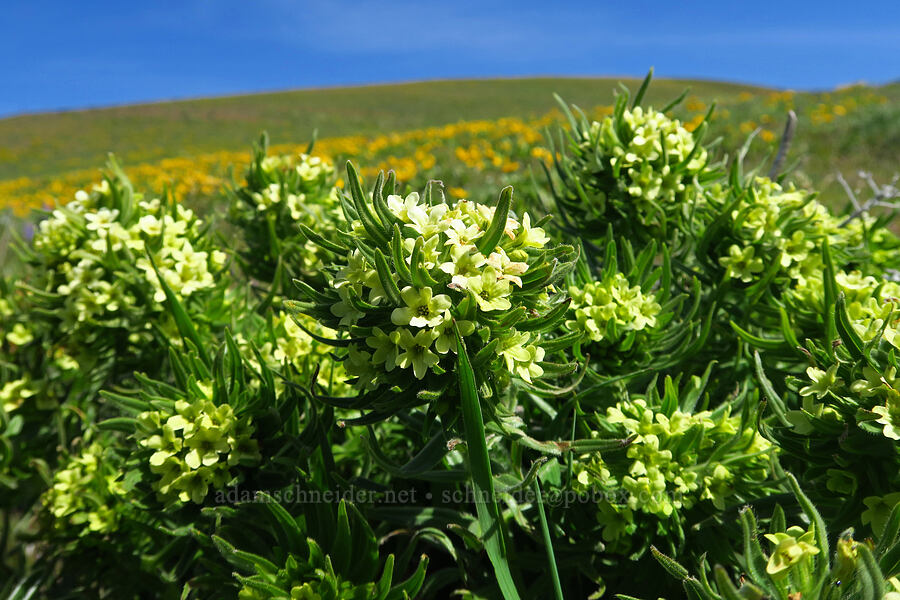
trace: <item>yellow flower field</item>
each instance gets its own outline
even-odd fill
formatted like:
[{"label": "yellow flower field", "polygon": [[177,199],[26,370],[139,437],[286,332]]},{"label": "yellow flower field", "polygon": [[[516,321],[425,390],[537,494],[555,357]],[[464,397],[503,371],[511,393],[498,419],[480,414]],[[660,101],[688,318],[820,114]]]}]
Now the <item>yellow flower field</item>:
[{"label": "yellow flower field", "polygon": [[[536,158],[547,162],[553,158],[545,148],[544,133],[546,127],[561,120],[561,112],[553,110],[537,118],[530,119],[510,118],[470,121],[372,136],[325,137],[315,142],[315,153],[337,162],[351,158],[361,166],[363,176],[370,177],[389,166],[395,170],[399,181],[420,185],[431,179],[443,179],[455,188],[449,194],[459,197],[468,181],[481,172],[478,182],[491,181],[494,176],[527,175]],[[756,95],[745,92],[713,112],[710,122],[713,135],[723,136],[726,146],[735,147],[745,137],[758,130],[759,139],[767,147],[778,143],[786,112],[793,109],[799,113],[802,127],[812,130],[822,129],[850,116],[863,107],[888,103],[887,98],[863,86],[812,97],[787,91]],[[226,184],[240,180],[249,159],[249,152],[224,151],[169,158],[137,165],[125,165],[125,171],[137,187],[158,191],[169,190],[177,197],[205,204],[217,198]],[[9,208],[15,216],[24,217],[34,210],[52,208],[57,200],[71,198],[75,192],[97,181],[101,176],[100,165],[95,169],[74,170],[51,177],[22,177],[0,181],[0,208]],[[691,132],[705,119],[711,104],[692,94],[674,112]],[[281,153],[300,153],[308,147],[305,143],[274,145],[273,151]],[[604,105],[588,110],[588,117],[597,118],[610,114],[613,107]]]}]

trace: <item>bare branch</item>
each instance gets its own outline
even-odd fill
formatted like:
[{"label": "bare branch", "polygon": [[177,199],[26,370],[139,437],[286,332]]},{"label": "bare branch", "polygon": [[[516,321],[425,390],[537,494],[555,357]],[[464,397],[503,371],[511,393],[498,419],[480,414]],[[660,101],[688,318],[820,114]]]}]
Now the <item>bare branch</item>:
[{"label": "bare branch", "polygon": [[871,173],[860,171],[858,175],[868,184],[874,195],[861,206],[858,203],[843,178],[839,175],[839,180],[845,188],[851,195],[855,208],[854,212],[846,219],[839,226],[844,227],[854,220],[874,207],[879,207],[897,210],[899,205],[895,202],[889,202],[889,201],[900,197],[900,190],[897,189],[894,184],[897,180],[896,176],[893,178],[891,183],[881,186],[874,181]]},{"label": "bare branch", "polygon": [[842,173],[838,172],[837,175],[837,179],[848,196],[855,210],[859,210],[860,206],[856,196],[852,189],[847,182]]},{"label": "bare branch", "polygon": [[777,154],[769,173],[769,178],[774,179],[779,174],[796,131],[797,121],[796,113],[792,110],[789,110],[786,123]]}]

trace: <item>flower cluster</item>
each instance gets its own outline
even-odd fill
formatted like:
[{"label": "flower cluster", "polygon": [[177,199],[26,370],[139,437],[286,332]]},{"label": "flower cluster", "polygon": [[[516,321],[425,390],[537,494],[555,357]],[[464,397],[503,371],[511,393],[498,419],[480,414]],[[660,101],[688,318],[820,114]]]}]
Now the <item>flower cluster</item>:
[{"label": "flower cluster", "polygon": [[[464,298],[473,300],[480,315],[500,314],[512,309],[512,292],[522,287],[522,277],[529,269],[527,248],[542,249],[549,240],[540,227],[532,227],[527,212],[521,222],[512,217],[506,218],[501,242],[486,255],[479,249],[478,242],[485,235],[496,209],[462,199],[452,205],[441,203],[428,205],[414,192],[404,198],[398,195],[387,196],[387,207],[403,229],[400,238],[407,268],[423,269],[424,277],[399,289],[399,301],[391,304],[375,266],[357,248],[348,255],[346,267],[340,270],[333,284],[341,299],[331,309],[344,326],[357,325],[364,312],[354,309],[351,294],[365,299],[374,306],[392,304],[389,323],[373,327],[365,342],[367,348],[352,346],[348,369],[360,376],[359,363],[362,359],[389,372],[397,368],[410,370],[416,379],[423,379],[427,371],[438,365],[442,356],[455,351],[453,319],[457,318],[461,335],[468,336],[475,332],[475,320],[463,319],[458,307]],[[531,335],[511,329],[499,341],[498,354],[504,358],[509,370],[527,381],[542,374],[539,364],[544,354]],[[421,265],[412,265],[413,253],[421,257]],[[401,281],[398,274],[393,285]]]},{"label": "flower cluster", "polygon": [[[900,284],[893,281],[876,279],[874,276],[858,270],[839,270],[834,273],[835,292],[844,295],[847,315],[855,332],[866,344],[880,338],[891,347],[900,349],[900,317],[896,310],[900,295]],[[825,284],[822,271],[797,283],[790,291],[788,297],[792,307],[800,311],[821,314],[825,306]]]},{"label": "flower cluster", "polygon": [[104,450],[101,444],[95,442],[83,450],[81,454],[70,458],[54,475],[51,487],[43,494],[42,501],[46,509],[53,519],[55,529],[76,531],[79,536],[91,533],[107,533],[116,530],[119,516],[115,504],[123,499],[125,492],[119,473],[113,469],[104,457]]},{"label": "flower cluster", "polygon": [[[784,436],[808,446],[801,452],[799,444],[791,450],[818,470],[816,476],[831,493],[847,496],[872,495],[897,486],[895,464],[900,436],[900,381],[895,355],[900,345],[900,323],[896,311],[900,287],[896,282],[880,280],[869,273],[878,271],[863,263],[864,270],[832,270],[808,279],[787,294],[796,324],[805,312],[813,316],[816,328],[803,336],[813,341],[828,329],[830,318],[834,326],[828,342],[820,343],[809,341],[798,362],[805,363],[805,373],[785,377],[786,388],[795,394],[782,403],[785,410],[782,423],[791,427],[783,429]],[[859,477],[860,469],[871,469],[877,476]],[[833,450],[825,452],[827,442],[834,444]]]},{"label": "flower cluster", "polygon": [[616,111],[601,121],[571,120],[573,140],[557,171],[565,189],[557,198],[561,208],[568,212],[581,229],[602,231],[610,221],[617,227],[640,233],[642,239],[667,230],[667,220],[679,218],[699,194],[698,180],[708,168],[708,155],[697,139],[679,121],[653,109],[637,106],[631,109],[625,107],[626,98],[622,97]]},{"label": "flower cluster", "polygon": [[[640,216],[649,217],[661,205],[673,204],[685,188],[685,182],[692,175],[698,173],[707,162],[707,151],[701,147],[695,152],[695,141],[692,133],[686,130],[677,119],[673,119],[651,108],[645,109],[639,106],[622,112],[622,121],[618,123],[611,117],[591,123],[589,139],[581,143],[591,146],[596,143],[608,156],[611,167],[618,172],[624,189],[633,200]],[[675,170],[684,162],[684,171],[680,173]]]},{"label": "flower cluster", "polygon": [[[900,600],[900,579],[881,567],[896,547],[894,539],[882,539],[877,546],[871,539],[861,542],[854,539],[852,527],[836,537],[830,536],[821,513],[809,502],[793,475],[787,474],[788,481],[796,498],[804,503],[803,509],[809,525],[785,527],[784,515],[779,506],[769,523],[769,531],[761,536],[753,508],[748,506],[741,509],[739,516],[747,553],[740,563],[741,578],[735,585],[724,576],[724,568],[715,579],[709,573],[708,563],[702,559],[700,578],[685,576],[685,581],[714,581],[713,585],[705,585],[698,597],[704,600],[715,600],[723,590],[735,597],[770,598],[823,598],[828,596],[828,589],[840,588],[842,597],[864,597],[873,587],[881,590],[872,597],[888,600]],[[678,569],[685,574],[689,572],[675,560],[655,551],[655,556],[671,573]],[[885,522],[893,505],[882,505],[879,497],[865,499],[866,505],[876,505]],[[768,542],[768,551],[764,550],[762,540]],[[833,539],[834,545],[830,547],[829,538]],[[757,564],[750,568],[751,560]],[[862,515],[865,521],[868,511]],[[760,568],[765,563],[765,572]]]},{"label": "flower cluster", "polygon": [[[802,280],[822,270],[822,257],[818,250],[821,240],[827,236],[827,228],[822,221],[831,215],[805,194],[791,187],[785,190],[777,183],[762,177],[757,177],[731,206],[730,219],[731,230],[721,244],[722,254],[717,261],[725,269],[725,277],[748,283],[759,279],[771,263],[777,260],[783,273],[792,280]],[[729,199],[724,199],[722,209]]]},{"label": "flower cluster", "polygon": [[767,177],[754,177],[745,189],[736,192],[736,200],[725,194],[720,186],[715,186],[707,197],[709,207],[714,207],[714,214],[728,212],[728,229],[716,245],[720,248],[718,262],[725,271],[725,277],[745,283],[757,282],[778,262],[776,276],[786,285],[804,289],[811,286],[820,288],[823,269],[822,244],[826,241],[839,252],[854,252],[862,242],[864,229],[873,223],[869,218],[854,219],[845,224],[806,192],[798,190],[791,185],[785,187]]},{"label": "flower cluster", "polygon": [[[807,434],[812,432],[811,428],[805,425],[810,416],[822,418],[824,413],[835,420],[838,419],[835,408],[827,404],[849,404],[858,405],[870,412],[874,421],[880,428],[883,436],[892,440],[900,440],[900,380],[895,366],[878,369],[872,366],[864,366],[859,374],[860,378],[853,381],[848,387],[837,374],[839,365],[835,363],[825,371],[811,366],[806,372],[812,383],[799,391],[800,395],[805,397],[814,394],[826,403],[809,406],[804,397],[803,410],[799,412],[803,422],[795,425],[799,433]],[[857,418],[868,419],[867,413],[861,413]]]},{"label": "flower cluster", "polygon": [[572,256],[571,248],[548,248],[549,237],[526,213],[519,219],[509,212],[511,189],[504,190],[497,208],[462,199],[452,204],[433,201],[429,191],[424,198],[414,192],[404,196],[394,194],[392,178],[384,196],[384,181],[380,177],[370,200],[365,197],[352,167],[348,168],[352,195],[345,203],[348,234],[343,240],[348,246],[344,261],[336,266],[330,289],[323,292],[310,289],[306,293],[316,304],[298,305],[327,325],[350,334],[344,368],[360,390],[372,391],[386,384],[406,389],[418,381],[441,388],[441,376],[453,368],[457,329],[475,354],[490,345],[491,352],[482,354],[486,362],[500,364],[504,372],[530,382],[544,373],[541,364],[545,357],[539,331],[543,315],[554,307],[549,294],[552,282],[562,277],[563,258]]},{"label": "flower cluster", "polygon": [[139,415],[136,436],[141,447],[152,450],[149,460],[150,470],[160,478],[152,484],[161,501],[169,503],[176,501],[202,503],[210,487],[221,489],[235,478],[230,468],[240,465],[257,463],[260,459],[257,442],[253,438],[254,428],[248,419],[237,416],[229,404],[217,405],[213,403],[211,385],[197,381],[192,386],[192,398],[175,401],[171,410],[145,411]]},{"label": "flower cluster", "polygon": [[126,179],[108,179],[88,193],[80,190],[73,201],[54,210],[49,218],[40,223],[35,235],[32,259],[44,269],[43,293],[36,299],[45,311],[53,310],[70,345],[79,347],[98,337],[99,330],[118,330],[133,346],[149,340],[152,317],[163,313],[165,296],[160,276],[178,298],[183,299],[217,287],[216,275],[223,270],[226,254],[211,248],[203,233],[202,222],[180,204],[153,199],[147,200],[132,191]]},{"label": "flower cluster", "polygon": [[[347,376],[342,362],[334,359],[333,348],[313,338],[307,331],[321,338],[334,338],[338,335],[335,330],[323,326],[311,317],[301,314],[291,315],[281,311],[274,314],[270,322],[256,323],[241,329],[249,334],[269,369],[279,372],[288,367],[298,374],[301,381],[308,383],[316,372],[318,373],[316,381],[320,388],[330,395],[339,396],[349,394],[353,388],[346,383]],[[248,340],[240,333],[235,337],[239,347],[243,350],[248,348]],[[260,367],[248,351],[246,359],[256,369]],[[280,390],[284,387],[280,379],[275,381],[276,390]],[[258,385],[257,380],[250,383]]]},{"label": "flower cluster", "polygon": [[566,321],[566,328],[583,332],[592,342],[613,345],[630,332],[636,332],[655,327],[661,307],[652,294],[644,294],[639,286],[632,286],[623,274],[616,272],[606,276],[600,282],[590,282],[580,286],[570,285],[569,289],[573,319]]},{"label": "flower cluster", "polygon": [[341,214],[338,190],[334,185],[334,166],[324,159],[306,153],[298,155],[267,155],[267,140],[264,135],[261,141],[255,148],[253,159],[247,172],[245,186],[231,191],[230,221],[240,228],[247,246],[245,267],[255,277],[270,281],[279,259],[292,277],[315,278],[320,270],[331,259],[327,249],[313,243],[304,235],[301,226],[309,228],[328,238],[333,238],[336,222]]},{"label": "flower cluster", "polygon": [[847,311],[853,328],[864,342],[870,342],[879,337],[892,347],[900,349],[900,314],[897,314],[897,306],[900,301],[900,285],[892,281],[877,281],[873,276],[862,276],[857,270],[849,273],[839,272],[835,274],[837,288],[844,293],[847,303]]},{"label": "flower cluster", "polygon": [[[676,511],[691,508],[700,501],[709,499],[720,511],[729,497],[766,479],[768,472],[768,453],[772,451],[771,445],[738,416],[730,416],[727,411],[688,413],[675,408],[667,413],[651,406],[642,398],[620,402],[608,409],[605,421],[616,430],[617,435],[631,440],[624,461],[593,455],[577,462],[574,467],[578,484],[582,489],[624,490],[627,498],[617,503],[607,502],[600,511],[604,539],[611,541],[633,529],[637,512],[647,513],[662,519],[671,518]],[[726,443],[735,445],[729,455],[736,458],[728,462],[710,460],[713,454]]]}]

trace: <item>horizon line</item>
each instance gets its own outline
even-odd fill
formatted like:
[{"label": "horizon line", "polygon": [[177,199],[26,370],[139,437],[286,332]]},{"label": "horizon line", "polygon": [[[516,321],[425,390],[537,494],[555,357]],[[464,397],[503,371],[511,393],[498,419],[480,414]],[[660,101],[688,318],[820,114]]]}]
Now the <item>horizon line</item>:
[{"label": "horizon line", "polygon": [[[642,80],[644,76],[620,74],[591,75],[567,74],[531,74],[529,75],[510,75],[430,78],[373,82],[358,82],[326,85],[280,88],[194,96],[181,96],[77,107],[63,107],[41,110],[0,113],[0,120],[37,116],[82,113],[124,108],[135,108],[165,104],[172,104],[210,100],[215,100],[314,91],[413,85],[432,83],[467,82],[474,81],[478,82],[500,80],[508,81],[541,79],[604,80]],[[897,79],[875,84],[861,80],[826,88],[803,89],[768,85],[742,81],[691,76],[653,77],[658,81],[693,81],[707,83],[716,83],[775,91],[795,91],[807,93],[820,93],[858,85],[878,87],[895,83]]]}]

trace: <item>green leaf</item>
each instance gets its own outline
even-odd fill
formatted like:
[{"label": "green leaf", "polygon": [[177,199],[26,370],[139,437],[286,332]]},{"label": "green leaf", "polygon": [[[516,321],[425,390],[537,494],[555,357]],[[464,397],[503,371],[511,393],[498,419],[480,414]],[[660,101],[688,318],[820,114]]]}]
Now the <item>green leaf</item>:
[{"label": "green leaf", "polygon": [[475,368],[485,368],[491,361],[497,357],[497,348],[499,347],[500,339],[496,338],[483,347],[471,360],[472,364]]},{"label": "green leaf", "polygon": [[765,374],[759,353],[758,351],[754,351],[754,365],[758,381],[769,403],[782,425],[789,427],[793,426],[787,418],[786,413],[787,412],[786,405],[779,395],[775,391],[771,383]]},{"label": "green leaf", "polygon": [[399,472],[402,476],[409,477],[414,477],[431,469],[440,463],[443,458],[449,451],[446,445],[445,439],[440,435],[436,435],[407,463],[400,468]]},{"label": "green leaf", "polygon": [[386,560],[382,575],[377,584],[377,592],[376,599],[381,600],[387,598],[391,588],[394,566],[394,554],[389,554]]},{"label": "green leaf", "polygon": [[388,235],[386,230],[382,224],[378,222],[374,214],[371,212],[369,204],[363,191],[358,173],[352,163],[348,161],[346,166],[348,183],[353,203],[359,218],[364,228],[368,234],[374,241],[380,245],[386,245],[388,242]]},{"label": "green leaf", "polygon": [[395,223],[393,227],[393,236],[390,245],[395,269],[403,282],[407,284],[413,284],[412,276],[405,259],[405,251],[399,226]]},{"label": "green leaf", "polygon": [[560,446],[562,450],[584,452],[608,452],[622,450],[630,446],[637,436],[630,436],[632,437],[621,439],[595,439],[597,438],[575,440],[571,442],[556,442]]},{"label": "green leaf", "polygon": [[354,550],[359,553],[362,549],[358,548],[354,549],[351,543],[352,537],[347,510],[346,502],[342,499],[338,507],[337,523],[334,541],[330,549],[330,554],[335,572],[342,575],[345,575],[354,557]]},{"label": "green leaf", "polygon": [[876,554],[881,555],[889,548],[893,546],[896,542],[898,533],[900,533],[900,502],[893,508],[882,532],[876,550]]},{"label": "green leaf", "polygon": [[542,495],[539,481],[536,477],[533,482],[534,489],[536,496],[536,501],[544,544],[554,589],[554,593],[557,600],[563,600],[563,595],[554,553],[553,548],[551,535],[546,516],[542,500]]},{"label": "green leaf", "polygon": [[653,556],[667,572],[680,581],[688,580],[689,574],[686,568],[675,560],[659,551],[655,546],[651,546],[651,552]]},{"label": "green leaf", "polygon": [[546,354],[551,355],[556,352],[569,348],[583,339],[585,334],[579,331],[573,331],[559,337],[547,340],[540,340],[540,346],[545,349]]},{"label": "green leaf", "polygon": [[648,72],[641,85],[634,97],[632,103],[632,109],[640,105],[652,79],[654,71],[653,67],[651,67]]},{"label": "green leaf", "polygon": [[415,573],[402,583],[392,589],[386,600],[403,600],[416,597],[424,582],[429,560],[426,555],[421,555],[420,561]]},{"label": "green leaf", "polygon": [[137,419],[128,417],[115,417],[100,422],[96,425],[100,430],[119,431],[128,433],[132,433],[137,429],[138,423]]},{"label": "green leaf", "polygon": [[732,328],[738,336],[752,346],[766,350],[776,350],[783,349],[785,344],[784,339],[768,338],[764,338],[753,334],[740,327],[735,321],[729,321]]},{"label": "green leaf", "polygon": [[161,287],[163,290],[170,308],[177,327],[181,336],[193,344],[200,358],[207,367],[211,365],[211,360],[202,341],[194,325],[183,306],[160,273],[154,260],[152,255],[148,250],[147,255]]},{"label": "green leaf", "polygon": [[344,255],[350,250],[347,247],[337,243],[322,236],[303,223],[299,223],[299,228],[303,235],[310,241],[326,250],[342,255]]},{"label": "green leaf", "polygon": [[104,390],[100,390],[100,395],[106,400],[115,405],[119,408],[127,411],[142,412],[152,410],[152,406],[144,400],[137,398],[114,393]]},{"label": "green leaf", "polygon": [[560,106],[569,123],[569,124],[572,129],[574,133],[578,128],[578,122],[573,115],[569,106],[558,94],[554,93],[553,96],[558,105]]},{"label": "green leaf", "polygon": [[376,212],[384,227],[386,233],[390,232],[393,226],[398,220],[390,210],[384,198],[384,186],[385,180],[383,172],[379,172],[372,195],[373,203]]},{"label": "green leaf", "polygon": [[800,346],[799,342],[795,334],[791,325],[790,319],[784,307],[779,307],[780,320],[782,333],[786,341],[795,349]]},{"label": "green leaf", "polygon": [[673,109],[681,103],[690,91],[692,89],[688,87],[675,99],[668,104],[659,111],[662,113],[666,113]]},{"label": "green leaf", "polygon": [[289,600],[289,593],[275,585],[259,579],[255,577],[245,577],[235,574],[235,578],[242,584],[247,587],[267,594],[269,596],[263,596],[275,600]]},{"label": "green leaf", "polygon": [[802,509],[813,525],[816,544],[820,551],[818,555],[814,557],[815,563],[815,570],[819,578],[819,582],[822,586],[828,575],[830,553],[826,525],[821,515],[810,500],[801,489],[797,480],[792,473],[785,473],[791,489]]},{"label": "green leaf", "polygon": [[486,442],[483,418],[474,375],[468,356],[465,344],[457,326],[454,322],[458,356],[457,373],[469,461],[472,479],[475,489],[476,510],[481,528],[481,537],[493,567],[501,592],[506,600],[518,599],[519,596],[509,568],[502,520],[495,496],[489,456]]},{"label": "green leaf", "polygon": [[853,327],[846,309],[846,300],[843,292],[839,292],[835,306],[835,316],[836,328],[844,345],[855,360],[867,360],[864,351],[864,345],[862,340]]},{"label": "green leaf", "polygon": [[767,571],[766,572],[767,560],[759,543],[756,519],[755,518],[752,511],[749,507],[744,507],[740,513],[743,537],[744,555],[747,569],[751,576],[752,581],[759,583],[765,582],[772,583]]},{"label": "green leaf", "polygon": [[864,542],[857,545],[859,554],[862,560],[857,572],[862,576],[861,579],[863,584],[863,598],[882,599],[885,597],[884,577],[869,547]]},{"label": "green leaf", "polygon": [[501,190],[499,200],[491,222],[484,235],[478,240],[477,245],[479,251],[486,256],[492,252],[501,238],[505,230],[512,198],[513,190],[512,186],[507,186]]},{"label": "green leaf", "polygon": [[275,532],[283,551],[301,553],[303,549],[307,547],[304,533],[301,529],[296,520],[286,511],[282,505],[269,495],[261,491],[256,494],[258,502],[262,502],[273,518],[278,525],[275,529]]},{"label": "green leaf", "polygon": [[708,364],[706,369],[701,377],[691,376],[690,386],[684,395],[680,402],[680,407],[683,412],[693,413],[701,396],[707,385],[713,368],[718,362],[714,360]]},{"label": "green leaf", "polygon": [[714,572],[715,580],[722,595],[727,600],[746,600],[734,585],[728,575],[725,569],[719,565],[715,565]]},{"label": "green leaf", "polygon": [[213,534],[211,538],[215,546],[226,560],[235,567],[251,573],[255,572],[269,574],[274,574],[278,572],[278,567],[270,561],[260,556],[239,550],[221,537]]},{"label": "green leaf", "polygon": [[394,280],[392,272],[391,272],[386,259],[380,249],[375,249],[375,264],[377,273],[382,286],[390,302],[398,306],[403,306],[404,304],[397,284]]},{"label": "green leaf", "polygon": [[823,257],[825,265],[825,273],[823,278],[824,290],[825,317],[826,337],[825,341],[828,353],[834,357],[834,347],[832,342],[837,338],[836,322],[835,320],[836,290],[835,271],[829,244],[827,238],[823,241]]},{"label": "green leaf", "polygon": [[516,329],[520,331],[547,331],[553,329],[557,326],[565,319],[566,313],[572,301],[570,297],[563,302],[559,303],[543,315],[534,318],[521,321],[516,324]]},{"label": "green leaf", "polygon": [[430,275],[424,264],[424,257],[423,250],[425,241],[423,237],[419,236],[415,241],[411,257],[410,272],[412,277],[413,285],[419,288],[431,287],[438,284]]},{"label": "green leaf", "polygon": [[293,282],[308,299],[316,303],[329,305],[335,303],[335,299],[331,296],[315,289],[304,281],[297,279],[293,280]]}]

